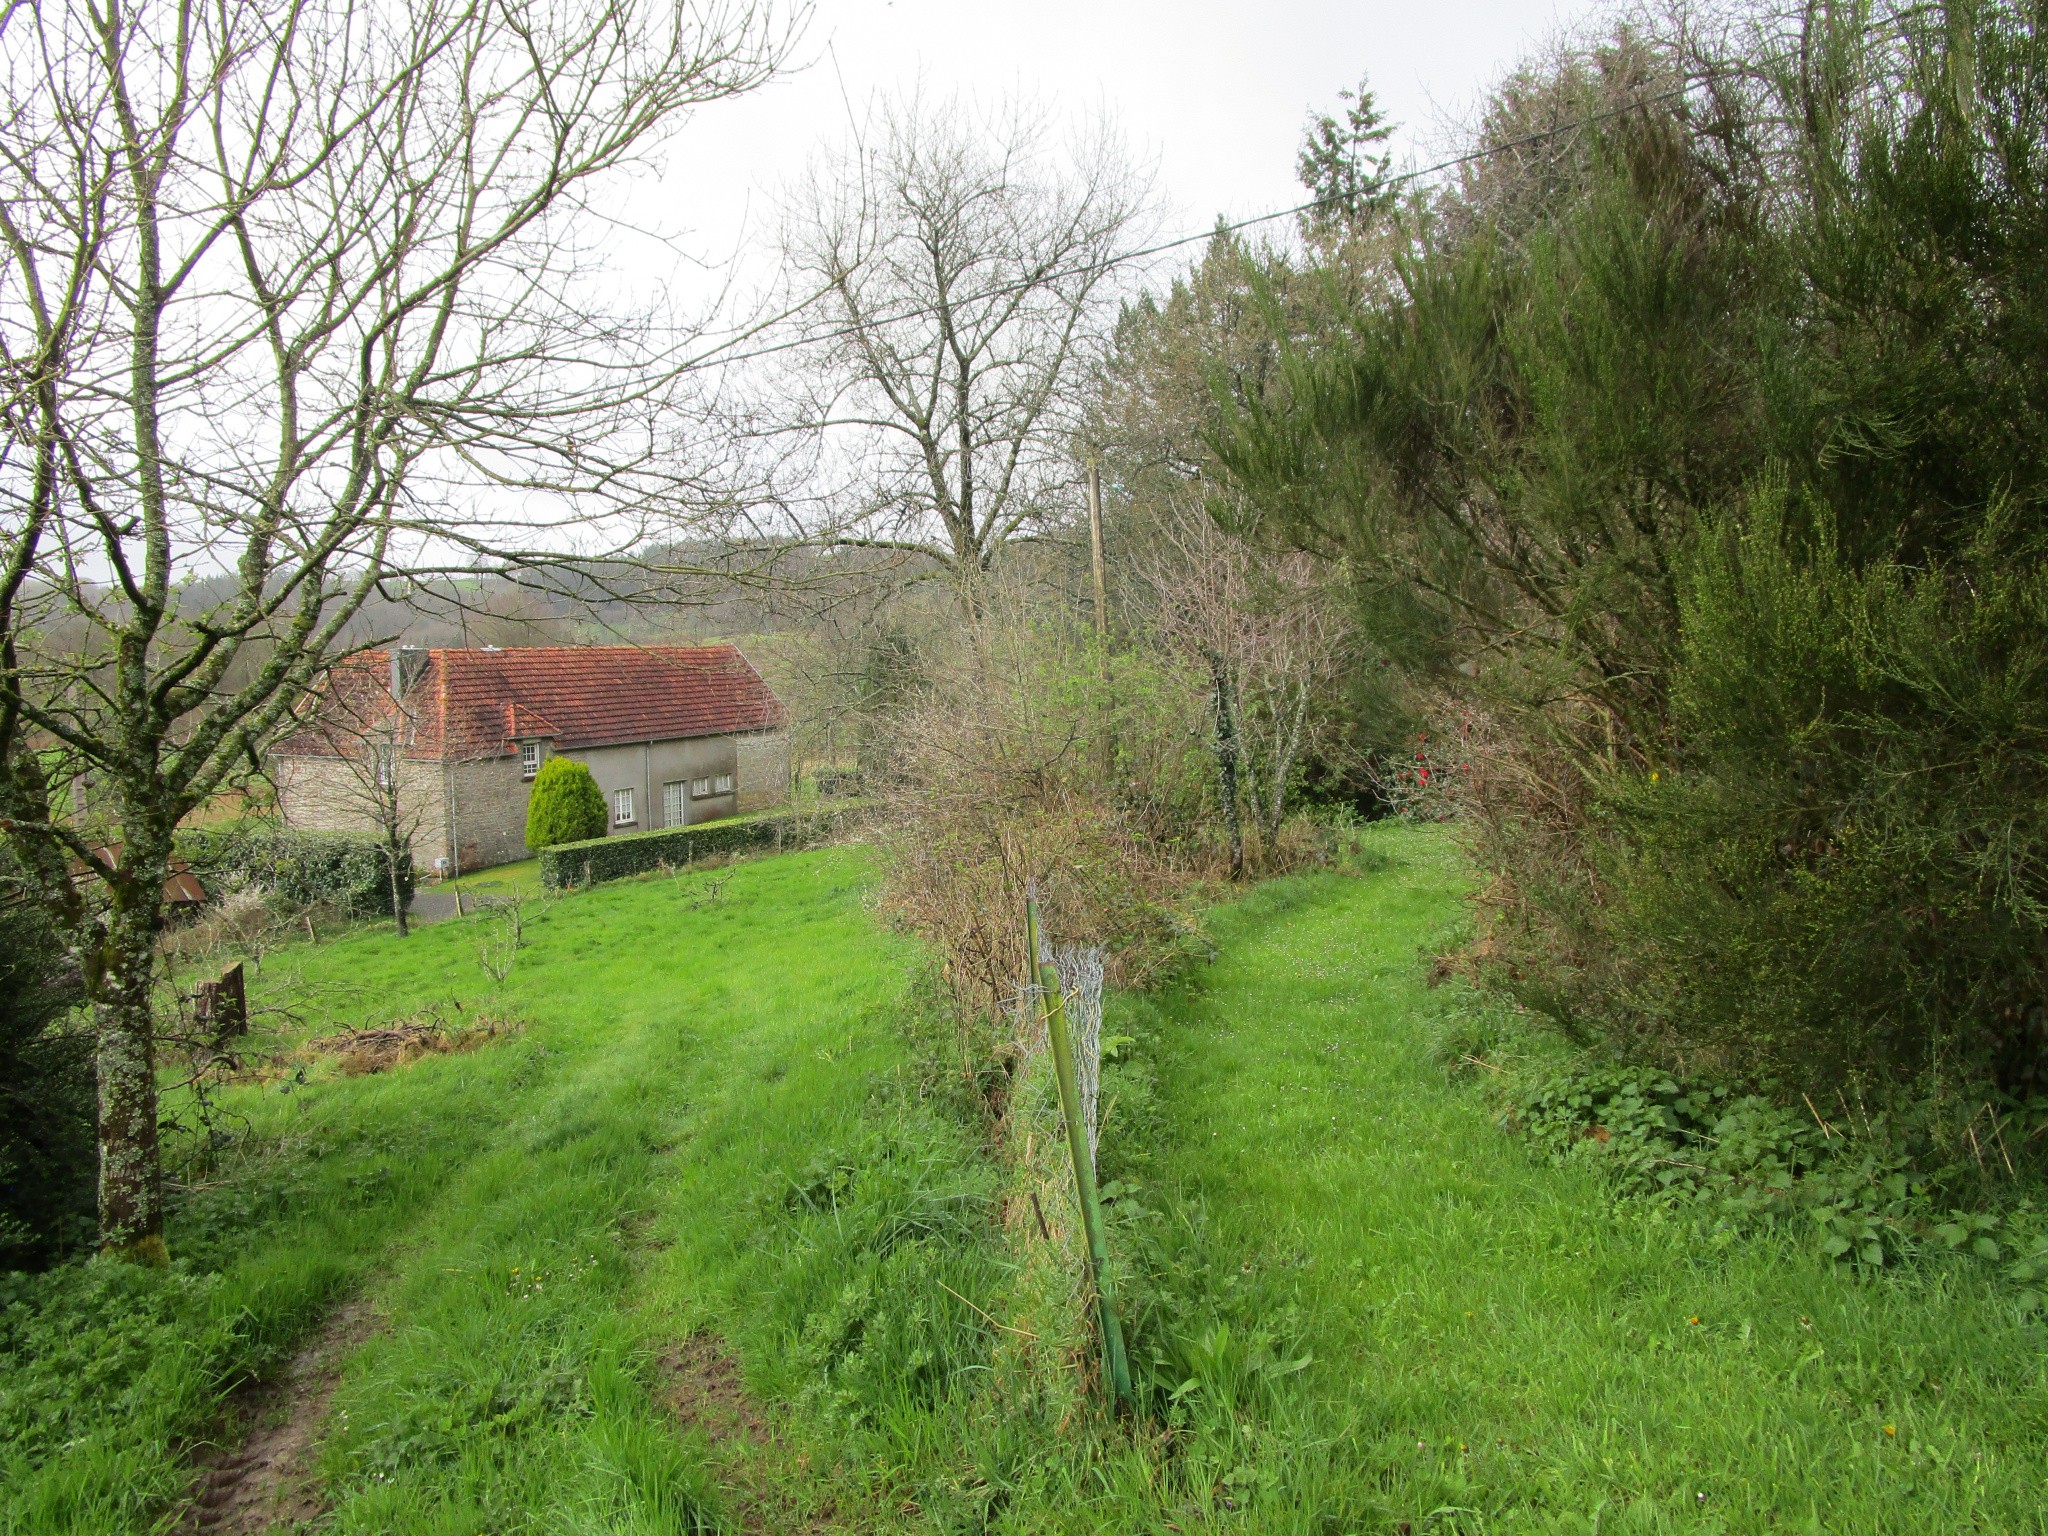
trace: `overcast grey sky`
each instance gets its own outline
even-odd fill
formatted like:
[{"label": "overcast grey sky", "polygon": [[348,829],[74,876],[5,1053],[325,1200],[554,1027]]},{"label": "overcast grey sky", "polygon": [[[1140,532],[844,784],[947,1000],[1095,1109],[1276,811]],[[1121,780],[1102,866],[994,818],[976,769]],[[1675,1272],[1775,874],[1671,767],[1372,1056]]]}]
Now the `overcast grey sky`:
[{"label": "overcast grey sky", "polygon": [[1120,126],[1136,158],[1156,166],[1164,234],[1198,233],[1220,214],[1239,218],[1299,201],[1293,161],[1307,113],[1336,106],[1338,92],[1367,74],[1385,110],[1401,125],[1400,149],[1423,158],[1443,145],[1446,122],[1465,118],[1487,85],[1534,45],[1596,11],[1592,0],[1083,0],[820,0],[799,57],[806,66],[749,98],[707,109],[676,144],[660,194],[659,224],[687,232],[685,248],[712,261],[759,254],[772,232],[772,195],[821,144],[842,139],[873,95],[922,81],[936,91],[962,90],[985,100],[1025,93],[1079,119],[1106,110]]}]

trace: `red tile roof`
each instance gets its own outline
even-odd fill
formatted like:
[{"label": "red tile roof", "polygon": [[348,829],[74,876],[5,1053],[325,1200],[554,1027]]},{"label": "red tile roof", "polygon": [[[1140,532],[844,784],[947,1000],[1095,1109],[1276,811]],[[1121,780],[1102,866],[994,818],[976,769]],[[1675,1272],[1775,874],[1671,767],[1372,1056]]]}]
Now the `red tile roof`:
[{"label": "red tile roof", "polygon": [[[404,693],[406,756],[461,759],[509,754],[521,738],[547,737],[559,751],[778,728],[788,720],[780,702],[736,646],[429,649],[409,656],[410,684]],[[275,750],[286,755],[353,755],[363,738],[389,730],[392,716],[390,652],[362,651],[333,668],[316,703],[306,710],[302,727]]]}]

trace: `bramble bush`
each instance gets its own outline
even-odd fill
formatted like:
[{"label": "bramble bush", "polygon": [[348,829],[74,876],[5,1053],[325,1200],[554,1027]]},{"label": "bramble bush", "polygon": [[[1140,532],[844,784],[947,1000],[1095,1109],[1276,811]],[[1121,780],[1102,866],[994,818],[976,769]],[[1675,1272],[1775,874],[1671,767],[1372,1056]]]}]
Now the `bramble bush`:
[{"label": "bramble bush", "polygon": [[1119,655],[1108,684],[1088,640],[1057,623],[1012,615],[986,619],[952,657],[932,662],[926,687],[893,717],[885,775],[877,795],[887,861],[884,911],[935,946],[952,996],[966,1017],[1000,1016],[1024,971],[1022,916],[1026,889],[1036,887],[1048,936],[1103,946],[1113,982],[1137,986],[1182,961],[1201,941],[1184,898],[1215,857],[1212,772],[1206,745],[1203,681],[1163,659]]},{"label": "bramble bush", "polygon": [[1430,1023],[1430,1054],[1451,1073],[1477,1078],[1506,1126],[1551,1159],[1590,1166],[1623,1201],[1642,1201],[1688,1223],[1709,1244],[1773,1231],[1858,1271],[1949,1254],[1995,1266],[2029,1308],[2039,1308],[2048,1292],[2048,1208],[2039,1195],[2048,1149],[2048,1098],[1991,1094],[1960,1106],[1895,1086],[1796,1095],[1788,1102],[1760,1092],[1754,1082],[1669,1072],[1566,1046],[1536,1015],[1493,994],[1454,989]]},{"label": "bramble bush", "polygon": [[1507,1117],[1543,1150],[1559,1160],[1589,1160],[1623,1193],[1701,1217],[1710,1228],[1739,1232],[1775,1228],[1812,1243],[1839,1263],[1870,1269],[1930,1253],[1960,1253],[1997,1266],[2029,1307],[2039,1308],[2048,1278],[2048,1213],[2031,1200],[2010,1198],[2017,1181],[1992,1173],[2008,1143],[2019,1143],[2048,1123],[2048,1105],[2004,1103],[1981,1105],[1976,1119],[1991,1162],[1945,1158],[1935,1140],[1926,1101],[1903,1099],[1875,1108],[1839,1097],[1826,1120],[1814,1105],[1788,1106],[1737,1088],[1691,1084],[1647,1068],[1576,1066],[1530,1075],[1514,1087]]}]

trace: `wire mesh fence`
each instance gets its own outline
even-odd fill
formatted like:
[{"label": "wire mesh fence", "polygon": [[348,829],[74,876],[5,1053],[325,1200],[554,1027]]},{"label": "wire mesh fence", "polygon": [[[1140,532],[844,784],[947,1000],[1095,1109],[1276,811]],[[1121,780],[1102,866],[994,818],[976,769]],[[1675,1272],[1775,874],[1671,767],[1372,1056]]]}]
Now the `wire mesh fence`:
[{"label": "wire mesh fence", "polygon": [[1101,1052],[1101,1033],[1105,954],[1100,947],[1069,946],[1056,948],[1051,960],[1058,974],[1074,1046],[1076,1075],[1091,1164],[1095,1161],[1099,1136],[1098,1110]]},{"label": "wire mesh fence", "polygon": [[[1097,946],[1062,945],[1056,948],[1041,940],[1039,961],[1056,969],[1074,1050],[1076,1072],[1091,1162],[1095,1158],[1099,1140],[1099,1098],[1102,1010],[1105,967],[1104,950]],[[1045,1023],[1036,988],[1021,999],[1018,1015],[1018,1039],[1021,1052],[1028,1061],[1047,1050]]]}]

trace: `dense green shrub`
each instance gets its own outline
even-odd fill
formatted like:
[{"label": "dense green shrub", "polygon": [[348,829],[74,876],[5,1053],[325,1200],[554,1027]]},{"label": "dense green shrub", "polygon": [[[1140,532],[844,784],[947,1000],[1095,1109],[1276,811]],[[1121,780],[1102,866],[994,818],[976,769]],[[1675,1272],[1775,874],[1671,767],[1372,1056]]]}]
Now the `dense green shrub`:
[{"label": "dense green shrub", "polygon": [[[392,896],[382,840],[371,834],[300,831],[261,826],[192,829],[179,832],[175,847],[214,896],[232,888],[258,888],[293,907],[336,906],[355,916],[391,916]],[[409,850],[401,855],[398,882],[400,899],[410,906],[416,882]]]},{"label": "dense green shrub", "polygon": [[586,764],[571,759],[553,756],[540,767],[530,795],[525,836],[526,845],[536,851],[604,836],[606,824],[605,799]]},{"label": "dense green shrub", "polygon": [[93,1046],[90,1030],[70,1024],[70,1012],[82,998],[82,988],[53,928],[33,906],[0,896],[0,1270],[40,1267],[92,1235],[97,1167]]},{"label": "dense green shrub", "polygon": [[1931,1082],[1995,1082],[2020,1093],[2048,1088],[2048,582],[2042,535],[1995,513],[1982,523],[1977,544],[1949,563],[1915,569],[1887,561],[1852,568],[1824,524],[1803,536],[1770,496],[1703,549],[1685,598],[1684,643],[1672,703],[1686,752],[1667,772],[1620,775],[1605,797],[1601,867],[1610,896],[1596,932],[1639,961],[1628,972],[1635,1005],[1610,1017],[1652,1032],[1664,1054],[1751,1068],[1809,1089],[1864,1073]]},{"label": "dense green shrub", "polygon": [[1431,775],[1485,873],[1475,954],[1488,974],[1573,1035],[1656,1065],[1821,1091],[1866,1076],[1942,1089],[1965,1115],[1993,1086],[2024,1094],[2048,1079],[2048,582],[2040,576],[2048,514],[2048,154],[2048,35],[2038,6],[1994,2],[1752,15],[1732,45],[1634,28],[1516,78],[1489,111],[1482,148],[1550,122],[1588,121],[1553,158],[1488,160],[1420,216],[1387,231],[1382,266],[1354,278],[1352,323],[1286,350],[1278,386],[1230,403],[1216,443],[1260,534],[1346,558],[1372,653],[1455,745],[1455,775]]},{"label": "dense green shrub", "polygon": [[820,843],[846,829],[863,812],[861,807],[843,804],[821,812],[773,811],[709,822],[687,827],[593,838],[544,848],[539,855],[540,879],[545,889],[556,890],[598,883],[668,867],[677,868],[699,859],[759,849],[786,850]]}]

